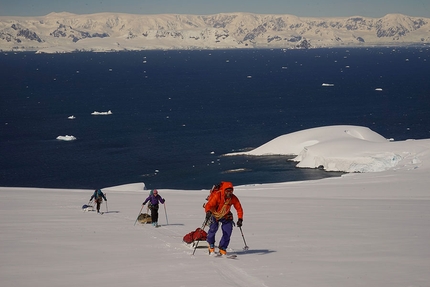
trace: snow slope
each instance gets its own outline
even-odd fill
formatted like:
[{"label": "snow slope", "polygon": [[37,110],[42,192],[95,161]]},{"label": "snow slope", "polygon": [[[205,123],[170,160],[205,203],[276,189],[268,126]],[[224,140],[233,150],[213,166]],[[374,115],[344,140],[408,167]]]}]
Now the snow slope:
[{"label": "snow slope", "polygon": [[[182,237],[202,224],[204,217],[202,206],[209,190],[158,190],[167,201],[160,209],[160,228],[134,223],[141,209],[141,204],[148,194],[142,183],[103,188],[109,201],[101,207],[106,213],[102,215],[81,211],[81,206],[87,203],[93,190],[74,190],[15,188],[0,187],[0,245],[2,252],[0,263],[0,278],[4,286],[79,286],[84,284],[109,287],[146,285],[157,286],[284,286],[304,287],[313,286],[325,287],[364,286],[392,287],[401,286],[430,286],[430,248],[430,192],[428,140],[423,140],[419,150],[415,141],[400,142],[403,149],[422,163],[411,169],[405,165],[379,172],[355,173],[341,177],[312,181],[239,186],[234,191],[241,201],[244,208],[243,238],[239,230],[235,227],[228,252],[239,254],[236,260],[208,257],[205,246],[197,249],[195,255],[182,242]],[[355,139],[373,134],[374,141],[388,148],[384,139],[363,128],[348,126]],[[339,127],[326,127],[324,135],[332,134],[334,139],[331,146],[325,141],[325,154],[330,150],[334,155],[338,146],[335,140]],[[300,132],[302,139],[295,142],[299,146],[305,139],[321,139],[319,128]],[[362,143],[350,144],[351,151],[357,150]],[[243,252],[244,238],[250,249]]]}]

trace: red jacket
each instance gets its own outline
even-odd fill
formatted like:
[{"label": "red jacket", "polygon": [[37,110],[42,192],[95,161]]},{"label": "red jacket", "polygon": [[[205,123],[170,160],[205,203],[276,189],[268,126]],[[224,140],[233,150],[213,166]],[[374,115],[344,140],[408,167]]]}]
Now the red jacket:
[{"label": "red jacket", "polygon": [[225,198],[225,189],[229,188],[233,188],[232,182],[223,182],[220,188],[220,190],[211,194],[205,207],[205,212],[210,211],[217,220],[218,220],[226,216],[230,211],[232,204],[237,211],[237,215],[239,219],[243,219],[243,210],[240,202],[238,198],[232,193],[230,198]]}]

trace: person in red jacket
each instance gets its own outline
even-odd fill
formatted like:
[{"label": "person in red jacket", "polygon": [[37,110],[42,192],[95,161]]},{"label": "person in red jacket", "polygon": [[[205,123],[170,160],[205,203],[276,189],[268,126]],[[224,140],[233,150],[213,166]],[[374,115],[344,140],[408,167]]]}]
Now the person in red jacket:
[{"label": "person in red jacket", "polygon": [[209,245],[209,255],[213,254],[215,250],[214,243],[215,245],[215,236],[221,222],[222,236],[219,245],[219,255],[226,255],[228,245],[229,245],[234,223],[233,222],[233,213],[230,211],[232,204],[236,210],[238,218],[237,224],[238,228],[242,226],[243,218],[243,210],[240,201],[233,193],[234,188],[232,182],[221,182],[219,191],[213,192],[205,206],[206,220],[211,220],[211,222],[207,237],[207,241]]}]

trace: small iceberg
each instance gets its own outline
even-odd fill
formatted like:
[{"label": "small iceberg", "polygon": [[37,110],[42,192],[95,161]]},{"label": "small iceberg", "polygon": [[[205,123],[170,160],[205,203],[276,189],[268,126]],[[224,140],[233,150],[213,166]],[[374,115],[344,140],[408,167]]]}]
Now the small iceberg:
[{"label": "small iceberg", "polygon": [[328,83],[322,83],[322,86],[326,87],[330,87],[335,85],[334,84]]},{"label": "small iceberg", "polygon": [[68,117],[68,119],[72,119],[70,120],[77,118],[73,115],[72,115]]},{"label": "small iceberg", "polygon": [[112,111],[110,110],[106,112],[101,112],[95,111],[92,113],[90,114],[93,115],[111,115],[112,113]]},{"label": "small iceberg", "polygon": [[250,171],[250,169],[244,168],[240,168],[236,169],[232,169],[221,172],[222,174],[237,173]]},{"label": "small iceberg", "polygon": [[381,88],[375,88],[375,91],[383,91],[383,89]]},{"label": "small iceberg", "polygon": [[66,141],[70,141],[77,140],[75,139],[77,138],[72,135],[67,135],[63,136],[59,136],[55,139],[59,140]]}]

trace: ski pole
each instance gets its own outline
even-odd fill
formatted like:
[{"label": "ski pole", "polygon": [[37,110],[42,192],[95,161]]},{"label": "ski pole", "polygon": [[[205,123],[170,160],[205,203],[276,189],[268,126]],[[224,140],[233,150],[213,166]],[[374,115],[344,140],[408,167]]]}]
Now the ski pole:
[{"label": "ski pole", "polygon": [[[203,231],[205,227],[207,222],[208,222],[209,219],[205,218],[205,219],[202,225],[202,229]],[[192,255],[194,255],[196,250],[198,246],[199,241],[197,241],[193,251]]]},{"label": "ski pole", "polygon": [[141,209],[142,210],[140,210],[138,215],[134,224],[135,225],[138,220],[139,217],[144,206],[143,204]]},{"label": "ski pole", "polygon": [[164,208],[166,219],[167,225],[169,225],[168,220],[167,212],[166,209],[166,205],[164,202],[163,206],[164,204]]},{"label": "ski pole", "polygon": [[[108,214],[108,209],[107,200],[105,200],[106,206],[106,211]],[[105,193],[105,197],[106,195],[108,193]]]},{"label": "ski pole", "polygon": [[96,210],[94,208],[94,200],[90,200],[88,205],[90,206],[92,211]]},{"label": "ski pole", "polygon": [[241,232],[242,237],[245,245],[243,249],[244,250],[248,250],[249,248],[246,243],[244,235],[242,231],[242,229],[240,226],[239,228]]},{"label": "ski pole", "polygon": [[93,202],[92,204],[93,200],[89,200],[88,204],[87,205],[87,206],[92,208],[93,210]]}]

